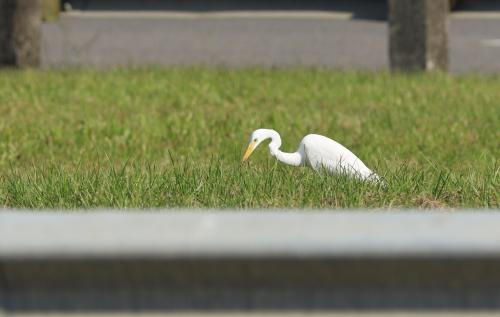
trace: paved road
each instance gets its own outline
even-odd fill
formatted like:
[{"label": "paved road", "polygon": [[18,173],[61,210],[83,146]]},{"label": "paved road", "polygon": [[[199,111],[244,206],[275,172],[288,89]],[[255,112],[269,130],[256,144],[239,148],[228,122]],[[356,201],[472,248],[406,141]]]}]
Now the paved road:
[{"label": "paved road", "polygon": [[[365,18],[361,15],[346,11],[301,10],[295,11],[246,11],[242,10],[224,11],[121,11],[95,10],[91,11],[75,11],[62,17],[57,23],[47,23],[43,24],[42,62],[44,66],[61,66],[74,65],[87,66],[142,65],[146,64],[179,65],[202,64],[236,66],[258,65],[273,66],[300,65],[363,69],[386,69],[388,65],[387,22],[380,18]],[[457,12],[450,20],[450,69],[454,72],[500,72],[500,11],[490,11],[482,12]]]}]

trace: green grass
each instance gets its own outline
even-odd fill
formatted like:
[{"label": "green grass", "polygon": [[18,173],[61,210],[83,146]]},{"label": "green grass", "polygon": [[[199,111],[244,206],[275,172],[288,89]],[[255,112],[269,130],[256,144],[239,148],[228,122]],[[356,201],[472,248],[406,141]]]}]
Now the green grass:
[{"label": "green grass", "polygon": [[[45,208],[110,207],[348,207],[499,207],[500,76],[394,75],[382,73],[360,73],[307,69],[242,69],[236,70],[195,68],[161,69],[142,69],[35,71],[1,71],[0,77],[0,205],[11,207]],[[284,151],[294,151],[303,136],[311,132],[329,136],[351,149],[369,166],[385,177],[385,186],[364,183],[341,176],[320,175],[306,168],[294,168],[276,163],[269,155],[266,146],[261,146],[251,158],[249,164],[240,165],[240,159],[250,133],[260,127],[273,128],[282,134]]]}]

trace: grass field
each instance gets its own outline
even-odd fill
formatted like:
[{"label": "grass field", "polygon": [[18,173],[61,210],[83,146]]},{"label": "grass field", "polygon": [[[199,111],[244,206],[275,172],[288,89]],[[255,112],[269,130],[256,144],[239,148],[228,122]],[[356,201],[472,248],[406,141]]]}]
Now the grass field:
[{"label": "grass field", "polygon": [[[366,207],[499,207],[500,77],[429,75],[394,75],[375,73],[357,73],[307,69],[242,69],[236,70],[193,68],[175,69],[152,69],[139,69],[0,72],[0,205],[11,207],[69,208],[109,206],[114,207]],[[268,154],[267,146],[261,146],[251,158],[249,164],[241,164],[240,159],[251,132],[260,127],[275,128],[283,138],[283,151],[294,151],[303,136],[309,133],[324,134],[347,146],[369,166],[385,178],[385,186],[364,183],[341,176],[320,175],[306,168],[295,168],[278,164]]]}]

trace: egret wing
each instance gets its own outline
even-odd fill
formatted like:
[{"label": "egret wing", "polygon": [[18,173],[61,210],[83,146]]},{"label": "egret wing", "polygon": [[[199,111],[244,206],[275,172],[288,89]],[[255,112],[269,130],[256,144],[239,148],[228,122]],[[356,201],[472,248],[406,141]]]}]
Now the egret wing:
[{"label": "egret wing", "polygon": [[302,142],[306,156],[306,162],[314,169],[318,171],[324,169],[333,173],[340,173],[355,174],[364,177],[368,177],[373,173],[356,155],[339,143],[326,137],[319,135],[311,134],[303,138]]}]

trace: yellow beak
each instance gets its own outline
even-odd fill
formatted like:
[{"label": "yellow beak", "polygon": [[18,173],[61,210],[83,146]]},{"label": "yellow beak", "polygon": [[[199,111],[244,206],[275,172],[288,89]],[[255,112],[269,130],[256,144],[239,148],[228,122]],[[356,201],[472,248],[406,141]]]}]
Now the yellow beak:
[{"label": "yellow beak", "polygon": [[246,150],[242,159],[242,162],[246,161],[249,158],[253,151],[254,151],[256,142],[254,141],[252,141],[248,146]]}]

